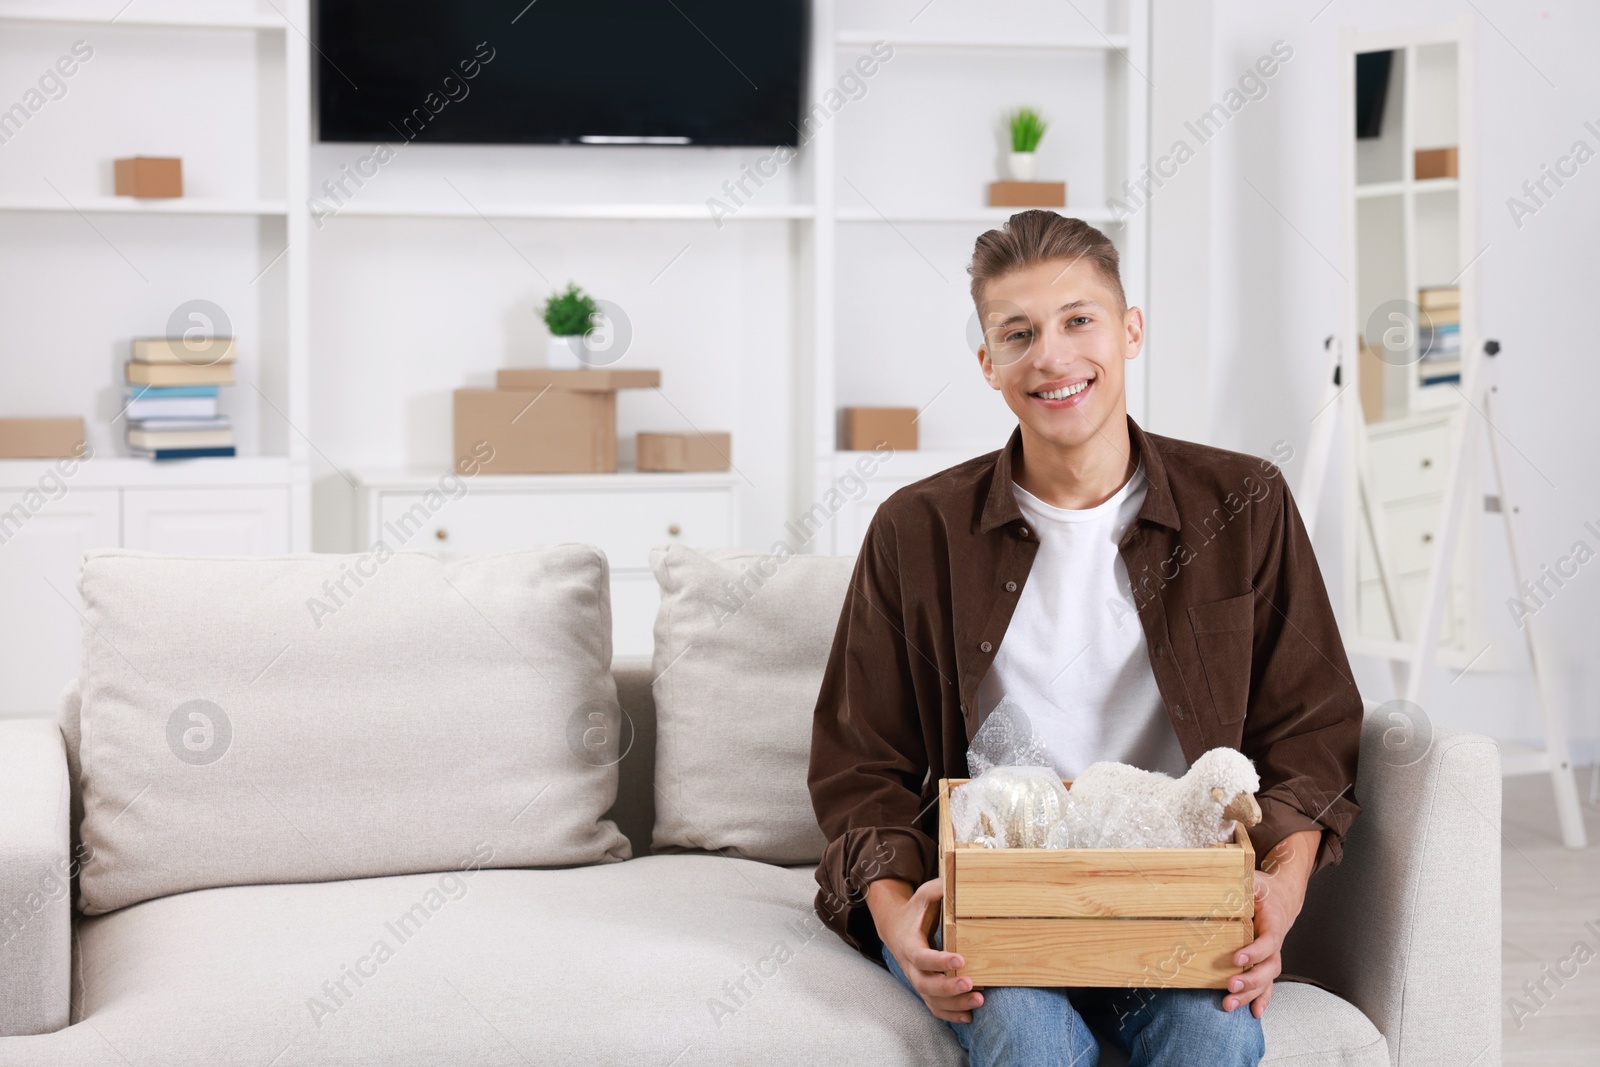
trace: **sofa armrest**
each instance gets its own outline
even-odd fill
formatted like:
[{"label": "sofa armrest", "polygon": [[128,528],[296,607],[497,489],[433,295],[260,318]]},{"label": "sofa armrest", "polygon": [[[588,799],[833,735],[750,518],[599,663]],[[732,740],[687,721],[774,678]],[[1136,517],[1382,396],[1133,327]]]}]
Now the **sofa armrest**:
[{"label": "sofa armrest", "polygon": [[1386,713],[1368,701],[1354,793],[1362,808],[1348,834],[1342,863],[1325,868],[1311,879],[1304,908],[1284,947],[1285,971],[1321,982],[1360,1008],[1386,1037],[1394,1067],[1439,1063],[1491,1067],[1500,1063],[1501,909],[1501,776],[1499,748],[1492,739]]},{"label": "sofa armrest", "polygon": [[71,951],[70,854],[69,831],[70,787],[62,736],[58,725],[45,719],[0,720],[0,869],[0,1037],[49,1033],[68,1024]]}]

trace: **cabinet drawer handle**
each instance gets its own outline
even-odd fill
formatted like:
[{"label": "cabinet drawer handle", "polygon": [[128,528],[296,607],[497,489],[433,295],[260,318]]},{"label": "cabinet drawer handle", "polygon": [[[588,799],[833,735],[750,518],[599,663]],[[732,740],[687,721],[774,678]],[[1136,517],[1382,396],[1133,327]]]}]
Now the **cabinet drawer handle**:
[{"label": "cabinet drawer handle", "polygon": [[678,524],[674,523],[667,526],[667,531],[669,535],[675,537],[681,535],[681,528]]},{"label": "cabinet drawer handle", "polygon": [[1425,457],[1421,459],[1421,465],[1424,469],[1431,467],[1432,463],[1431,458]]},{"label": "cabinet drawer handle", "polygon": [[1430,532],[1424,532],[1422,535],[1422,539],[1423,543],[1431,543],[1433,536]]},{"label": "cabinet drawer handle", "polygon": [[441,541],[447,540],[448,536],[447,530],[443,528],[440,528],[435,531],[436,538]]}]

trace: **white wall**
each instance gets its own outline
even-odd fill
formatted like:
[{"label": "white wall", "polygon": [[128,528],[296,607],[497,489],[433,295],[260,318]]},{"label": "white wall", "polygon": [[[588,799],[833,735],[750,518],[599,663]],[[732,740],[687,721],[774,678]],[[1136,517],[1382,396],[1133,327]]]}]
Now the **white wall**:
[{"label": "white wall", "polygon": [[[1600,436],[1592,411],[1600,379],[1588,317],[1597,276],[1592,241],[1600,229],[1600,161],[1589,162],[1533,215],[1515,226],[1505,201],[1581,139],[1600,152],[1600,138],[1583,123],[1600,123],[1600,74],[1591,57],[1600,35],[1600,8],[1575,0],[1554,0],[1536,5],[1484,0],[1479,37],[1477,126],[1481,153],[1480,235],[1489,248],[1480,261],[1485,336],[1502,341],[1499,431],[1504,436],[1527,507],[1532,565],[1553,563],[1581,538],[1600,549],[1585,520],[1600,526],[1600,473],[1592,463]],[[1453,20],[1470,5],[1450,0],[1339,0],[1320,13],[1325,0],[1242,0],[1216,6],[1212,53],[1216,97],[1277,38],[1296,52],[1262,98],[1241,111],[1211,144],[1211,407],[1214,443],[1263,455],[1281,438],[1303,455],[1310,421],[1321,401],[1322,338],[1338,329],[1340,308],[1337,44],[1341,25],[1366,32]],[[1544,632],[1579,761],[1594,758],[1600,703],[1600,668],[1590,646],[1600,612],[1600,561],[1584,566],[1536,617]],[[1439,670],[1426,708],[1434,720],[1508,739],[1534,740],[1539,736],[1528,672],[1456,673]],[[1494,645],[1521,662],[1521,637],[1504,606],[1511,591],[1500,519],[1486,515],[1483,527],[1485,613]],[[1330,476],[1316,543],[1331,587],[1339,584],[1337,469]],[[1359,656],[1354,665],[1364,695],[1382,701],[1394,695],[1384,664]],[[1152,393],[1163,389],[1160,364],[1152,364]],[[1304,464],[1292,461],[1288,474],[1297,482]]]}]

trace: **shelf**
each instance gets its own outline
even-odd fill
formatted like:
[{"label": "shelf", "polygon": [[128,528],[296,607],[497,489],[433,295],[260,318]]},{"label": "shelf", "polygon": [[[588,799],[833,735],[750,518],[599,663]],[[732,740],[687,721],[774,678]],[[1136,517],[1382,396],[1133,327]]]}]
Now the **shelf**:
[{"label": "shelf", "polygon": [[1435,179],[1412,180],[1411,186],[1415,194],[1442,192],[1454,192],[1459,190],[1459,178],[1437,178]]},{"label": "shelf", "polygon": [[[71,490],[79,488],[166,487],[232,487],[252,485],[282,485],[291,482],[291,460],[281,457],[221,457],[160,461],[122,456],[96,456],[80,462],[73,474],[61,477]],[[0,488],[35,487],[41,478],[65,460],[49,459],[0,459]]]},{"label": "shelf", "polygon": [[[881,214],[870,208],[839,208],[835,214],[840,223],[875,222],[906,223],[1002,223],[1018,212],[1029,209],[1024,207],[977,207],[957,210],[929,210],[895,211]],[[1112,211],[1102,208],[1086,209],[1070,206],[1043,208],[1091,223],[1112,224],[1119,222]]]},{"label": "shelf", "polygon": [[834,38],[838,47],[870,46],[881,41],[897,48],[980,51],[987,50],[1026,51],[1119,51],[1127,49],[1129,41],[1127,35],[1115,35],[1073,38],[1043,38],[1035,39],[995,38],[949,38],[909,36],[897,37],[858,31],[842,31]]},{"label": "shelf", "polygon": [[[324,219],[340,216],[443,218],[645,220],[715,221],[704,203],[663,203],[659,204],[619,203],[572,204],[538,203],[518,205],[492,204],[388,204],[351,201],[337,211],[323,214]],[[802,219],[815,217],[814,206],[806,204],[756,205],[749,204],[724,217],[726,222]]]},{"label": "shelf", "polygon": [[80,12],[63,12],[48,8],[15,8],[0,11],[0,22],[28,22],[66,24],[92,24],[102,28],[197,29],[208,30],[259,30],[282,31],[286,22],[277,14],[254,14],[191,16],[176,15],[164,16],[145,16],[131,12],[111,18]]},{"label": "shelf", "polygon": [[1458,191],[1459,187],[1459,178],[1436,178],[1417,180],[1401,180],[1386,182],[1359,184],[1355,186],[1355,194],[1358,199],[1400,195],[1409,189],[1415,194]]},{"label": "shelf", "polygon": [[[334,212],[322,214],[323,220],[339,216],[441,218],[648,220],[713,221],[704,204],[532,204],[511,206],[502,204],[466,205],[382,204],[351,202]],[[841,223],[1001,223],[1023,208],[974,208],[897,211],[883,215],[869,208],[840,208],[835,217]],[[815,219],[815,208],[809,204],[763,206],[750,204],[725,217],[724,222]],[[1090,222],[1110,224],[1118,221],[1109,209],[1046,208]]]},{"label": "shelf", "polygon": [[281,200],[231,200],[182,197],[156,200],[109,196],[92,196],[69,202],[59,197],[48,199],[29,197],[0,197],[0,211],[102,214],[202,215],[287,216],[287,204]]}]

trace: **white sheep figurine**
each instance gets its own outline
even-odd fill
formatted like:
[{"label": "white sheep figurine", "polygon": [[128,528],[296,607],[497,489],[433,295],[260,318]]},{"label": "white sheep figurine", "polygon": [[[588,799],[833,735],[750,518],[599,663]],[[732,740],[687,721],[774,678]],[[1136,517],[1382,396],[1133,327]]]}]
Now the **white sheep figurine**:
[{"label": "white sheep figurine", "polygon": [[1260,788],[1260,779],[1250,759],[1231,747],[1216,747],[1199,756],[1181,779],[1110,760],[1093,763],[1071,782],[1070,795],[1077,810],[1076,824],[1099,829],[1102,843],[1126,847],[1201,847],[1227,843],[1233,839],[1235,820],[1247,827],[1259,824],[1262,814],[1254,795]]}]

